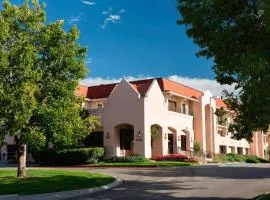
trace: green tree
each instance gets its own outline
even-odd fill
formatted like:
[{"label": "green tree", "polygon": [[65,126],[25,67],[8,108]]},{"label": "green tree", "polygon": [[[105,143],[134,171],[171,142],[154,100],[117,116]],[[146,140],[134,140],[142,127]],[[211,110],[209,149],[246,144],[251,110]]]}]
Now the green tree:
[{"label": "green tree", "polygon": [[45,5],[40,5],[38,0],[26,1],[20,6],[13,5],[7,0],[3,2],[3,8],[0,12],[0,94],[0,138],[2,141],[5,135],[13,136],[17,146],[18,170],[17,177],[25,177],[25,164],[24,166],[26,144],[35,149],[43,147],[49,142],[54,143],[56,147],[72,145],[87,136],[92,129],[98,124],[98,120],[94,117],[81,117],[82,107],[82,99],[75,96],[74,92],[78,86],[80,80],[86,76],[87,70],[84,61],[87,52],[86,48],[82,48],[77,42],[80,33],[76,27],[72,27],[69,32],[64,31],[62,19],[56,22],[46,23]]},{"label": "green tree", "polygon": [[253,132],[259,130],[266,131],[270,123],[270,53],[270,0],[235,0],[231,1],[225,0],[202,0],[198,1],[188,0],[178,0],[178,10],[182,18],[178,20],[178,24],[186,26],[186,32],[200,48],[199,52],[197,52],[197,56],[200,56],[214,59],[214,64],[213,69],[216,75],[216,80],[220,83],[234,85],[238,92],[230,93],[225,91],[225,101],[228,105],[230,109],[234,111],[235,115],[234,123],[229,128],[236,139],[246,138],[248,141],[252,141]]}]

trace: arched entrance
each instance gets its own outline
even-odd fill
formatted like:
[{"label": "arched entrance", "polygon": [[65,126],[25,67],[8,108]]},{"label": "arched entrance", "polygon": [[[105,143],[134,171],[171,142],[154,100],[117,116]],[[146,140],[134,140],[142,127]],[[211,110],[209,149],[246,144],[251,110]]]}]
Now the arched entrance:
[{"label": "arched entrance", "polygon": [[151,126],[151,146],[152,154],[152,158],[154,158],[158,156],[162,156],[163,152],[162,151],[163,148],[161,147],[163,146],[162,143],[162,127],[160,125],[156,124],[155,124]]},{"label": "arched entrance", "polygon": [[177,154],[177,133],[176,129],[172,128],[173,127],[168,127],[169,132],[168,133],[168,154]]},{"label": "arched entrance", "polygon": [[120,124],[116,126],[115,127],[115,132],[118,139],[118,143],[120,148],[120,156],[124,156],[131,155],[133,154],[133,150],[134,134],[134,126],[129,124]]},{"label": "arched entrance", "polygon": [[181,140],[181,150],[184,151],[189,151],[190,149],[190,134],[188,130],[185,129],[181,131],[181,135],[180,138],[181,136],[180,142]]}]

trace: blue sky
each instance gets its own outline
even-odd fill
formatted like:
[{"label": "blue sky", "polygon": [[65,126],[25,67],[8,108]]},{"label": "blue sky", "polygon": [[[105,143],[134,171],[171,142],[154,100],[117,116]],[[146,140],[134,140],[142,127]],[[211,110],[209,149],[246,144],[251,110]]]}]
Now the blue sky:
[{"label": "blue sky", "polygon": [[[82,46],[87,46],[89,53],[86,63],[90,70],[86,84],[93,84],[118,81],[123,77],[127,77],[131,80],[140,78],[151,77],[167,77],[179,82],[204,90],[215,84],[215,90],[219,92],[220,88],[214,80],[214,74],[211,69],[213,64],[211,60],[206,60],[203,58],[197,58],[195,54],[198,48],[185,33],[185,27],[177,25],[176,22],[180,16],[176,9],[176,0],[81,0],[45,0],[48,21],[55,21],[58,19],[64,19],[65,23],[65,29],[68,30],[75,24],[80,30],[80,37],[79,41]],[[24,0],[11,0],[12,3],[22,3]],[[211,82],[202,86],[201,80]]]},{"label": "blue sky", "polygon": [[[176,21],[180,17],[176,9],[176,0],[99,0],[45,0],[48,21],[54,21],[58,19],[64,19],[66,31],[75,23],[79,28],[81,33],[79,42],[84,46],[87,46],[89,50],[89,56],[87,64],[91,70],[88,76],[101,77],[145,76],[166,76],[176,74],[183,76],[206,78],[213,78],[214,74],[211,70],[212,62],[195,56],[197,48],[189,38],[185,35],[185,27],[177,26]],[[13,0],[10,2],[21,3],[23,0]],[[101,27],[106,19],[105,26]]]}]

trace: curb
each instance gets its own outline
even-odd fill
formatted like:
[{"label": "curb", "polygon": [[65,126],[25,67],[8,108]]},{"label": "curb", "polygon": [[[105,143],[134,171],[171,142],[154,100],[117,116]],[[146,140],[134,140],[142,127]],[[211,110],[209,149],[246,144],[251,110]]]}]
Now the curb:
[{"label": "curb", "polygon": [[52,193],[48,193],[33,195],[27,195],[23,196],[15,195],[0,195],[0,200],[65,200],[94,193],[97,192],[108,190],[118,186],[123,182],[121,179],[115,178],[115,181],[109,184],[98,187],[85,189],[75,190],[59,192]]}]

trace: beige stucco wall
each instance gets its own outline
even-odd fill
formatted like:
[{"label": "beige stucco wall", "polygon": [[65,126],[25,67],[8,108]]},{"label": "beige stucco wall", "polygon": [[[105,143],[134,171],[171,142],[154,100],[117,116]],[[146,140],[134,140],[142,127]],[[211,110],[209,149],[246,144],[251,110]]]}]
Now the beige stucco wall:
[{"label": "beige stucco wall", "polygon": [[[149,148],[150,142],[145,134],[144,120],[144,103],[143,99],[141,99],[139,94],[131,87],[129,83],[124,80],[122,80],[116,87],[113,91],[104,105],[104,118],[103,116],[104,124],[104,145],[106,152],[106,157],[121,156],[119,136],[114,127],[120,124],[129,124],[134,126],[134,153],[137,154],[146,155],[147,148],[145,147],[146,143]],[[137,138],[139,130],[141,133],[141,138]],[[109,138],[107,137],[109,134]]]},{"label": "beige stucco wall", "polygon": [[[185,133],[181,130],[187,130],[190,134],[190,146],[193,146],[194,137],[193,124],[193,117],[189,115],[171,111],[168,110],[168,100],[170,99],[177,100],[178,103],[180,98],[175,98],[169,97],[165,98],[160,89],[158,84],[155,80],[151,86],[146,96],[145,101],[145,111],[144,109],[145,115],[145,134],[150,136],[150,129],[151,125],[157,124],[162,127],[162,143],[159,143],[160,147],[162,150],[162,155],[168,154],[168,136],[167,138],[168,133],[173,133],[172,129],[176,130],[176,134],[174,134],[174,153],[178,153],[177,151],[181,145],[181,141],[178,140],[178,136]],[[148,148],[147,152],[147,156],[150,157],[151,155],[151,148]],[[150,137],[147,138],[150,139]]]}]

